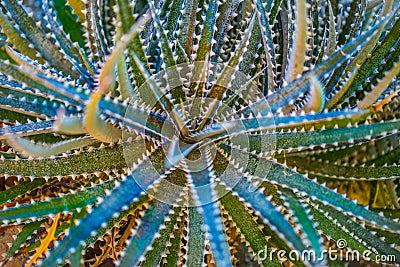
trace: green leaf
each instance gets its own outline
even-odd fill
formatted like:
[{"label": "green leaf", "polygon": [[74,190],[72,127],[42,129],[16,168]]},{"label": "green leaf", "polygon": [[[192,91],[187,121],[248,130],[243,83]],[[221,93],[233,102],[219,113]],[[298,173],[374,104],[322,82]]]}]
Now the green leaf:
[{"label": "green leaf", "polygon": [[222,122],[216,125],[213,125],[201,132],[196,133],[191,139],[198,141],[211,137],[215,139],[213,141],[244,134],[260,131],[275,131],[288,129],[311,130],[319,130],[335,128],[343,128],[350,124],[352,125],[364,120],[370,116],[372,112],[371,110],[343,110],[339,111],[328,111],[318,114],[311,114],[299,115],[295,114],[288,116],[282,116],[274,117],[270,114],[264,116],[252,117],[240,119],[234,119]]},{"label": "green leaf", "polygon": [[44,94],[55,97],[64,101],[67,102],[78,105],[82,105],[88,98],[89,90],[86,90],[80,87],[75,88],[58,81],[46,77],[41,73],[34,71],[25,67],[18,67],[6,61],[0,60],[0,70],[4,73],[9,75],[19,81],[26,84],[32,88],[34,88]]},{"label": "green leaf", "polygon": [[6,34],[8,39],[12,42],[14,47],[23,53],[27,56],[33,59],[37,59],[39,62],[43,63],[43,60],[37,57],[36,54],[37,53],[34,49],[29,47],[29,41],[24,38],[21,36],[21,32],[16,29],[9,19],[3,12],[4,11],[0,10],[0,24],[2,28],[2,32]]},{"label": "green leaf", "polygon": [[[29,102],[24,99],[15,99],[11,96],[6,98],[0,96],[0,108],[4,110],[9,110],[14,112],[23,114],[28,115],[32,117],[43,119],[50,118],[54,117],[56,115],[56,111],[54,107],[47,104],[43,105],[38,105],[38,103]],[[53,104],[57,104],[53,102]]]},{"label": "green leaf", "polygon": [[84,47],[84,40],[82,26],[80,22],[84,20],[84,16],[82,12],[84,8],[84,5],[81,0],[58,0],[56,1],[52,0],[55,9],[57,13],[57,17],[60,22],[63,26],[65,32],[71,36],[71,41],[78,43],[80,47]]},{"label": "green leaf", "polygon": [[27,238],[31,236],[44,222],[46,220],[39,220],[37,221],[29,222],[25,224],[20,233],[18,234],[16,239],[12,242],[12,246],[11,247],[7,252],[7,257],[12,257],[17,250],[26,242]]},{"label": "green leaf", "polygon": [[[161,202],[156,201],[152,202],[145,212],[137,229],[135,229],[135,234],[130,240],[125,253],[121,259],[119,264],[123,267],[129,267],[138,263],[141,257],[145,255],[146,251],[150,250],[150,246],[156,237],[155,233],[159,233],[161,225],[163,225],[170,211],[174,211],[171,205]],[[156,257],[156,259],[160,259],[160,257]]]},{"label": "green leaf", "polygon": [[[139,88],[147,80],[143,76],[138,67],[134,64],[133,55],[137,55],[141,62],[147,62],[146,59],[139,36],[135,36],[128,49],[128,53],[130,60],[132,69],[132,73],[135,86],[135,88]],[[118,18],[122,26],[122,32],[127,33],[133,24],[135,20],[133,16],[133,11],[131,6],[128,0],[117,0],[118,8]]]},{"label": "green leaf", "polygon": [[292,104],[295,98],[303,95],[305,91],[309,89],[309,78],[313,76],[319,79],[326,78],[325,76],[328,76],[329,72],[338,67],[352,54],[356,51],[359,46],[365,45],[378,30],[378,28],[389,20],[389,17],[386,17],[375,25],[361,34],[351,42],[345,45],[343,48],[339,49],[328,58],[317,65],[313,69],[290,83],[286,86],[276,91],[267,97],[267,101],[263,100],[254,103],[244,108],[240,113],[251,112],[257,113],[260,112],[266,108],[265,103],[266,101],[268,104],[268,109],[272,112],[278,111],[284,106],[288,104]]},{"label": "green leaf", "polygon": [[[180,244],[180,240],[181,234],[178,230],[183,230],[179,227],[183,224],[183,220],[180,217],[180,213],[182,212],[180,208],[174,208],[174,212],[168,216],[170,217],[165,221],[165,228],[162,228],[159,232],[160,236],[155,239],[151,246],[151,250],[146,253],[145,258],[141,264],[141,266],[148,267],[152,267],[158,265],[165,256],[166,250],[167,252],[168,248],[171,253],[170,248],[167,247],[168,242],[172,239],[178,239],[178,244]],[[178,261],[178,257],[174,260],[170,259],[166,261],[172,263]],[[173,253],[175,257],[179,253],[174,253]],[[170,253],[167,255],[169,256],[172,254]]]},{"label": "green leaf", "polygon": [[388,71],[382,79],[378,80],[378,83],[372,87],[371,91],[367,93],[365,97],[363,98],[361,102],[358,103],[357,107],[361,109],[369,107],[379,98],[386,89],[398,75],[400,72],[400,58],[395,64],[390,71]]},{"label": "green leaf", "polygon": [[67,60],[56,45],[52,43],[41,28],[39,28],[29,15],[25,11],[22,6],[20,6],[16,0],[6,0],[2,2],[4,6],[13,17],[19,18],[17,22],[20,29],[26,36],[27,38],[34,46],[45,60],[55,67],[62,71],[66,74],[70,75],[75,78],[79,78],[78,77],[77,73],[73,71],[73,67],[70,61]]},{"label": "green leaf", "polygon": [[97,198],[106,195],[105,191],[113,189],[115,186],[115,181],[109,181],[84,190],[79,192],[61,197],[56,198],[52,198],[48,200],[40,202],[34,202],[30,204],[23,205],[13,208],[4,209],[0,211],[0,220],[4,221],[8,220],[23,219],[27,219],[44,216],[50,214],[54,214],[59,212],[72,210],[78,208],[82,208],[88,205],[94,204],[97,200]]},{"label": "green leaf", "polygon": [[[273,248],[269,243],[267,239],[262,230],[260,230],[260,225],[255,221],[253,216],[249,213],[249,209],[237,198],[233,196],[229,193],[220,199],[221,203],[224,208],[232,218],[236,225],[236,226],[244,236],[247,242],[249,242],[252,250],[256,255],[259,251],[265,251],[258,256],[264,257],[266,252],[269,256],[273,249]],[[271,262],[270,257],[266,257],[262,263],[266,266],[281,266],[281,262],[275,257],[273,257]],[[263,250],[267,247],[267,251]],[[257,259],[260,261],[263,259]]]},{"label": "green leaf", "polygon": [[15,150],[19,151],[23,154],[28,156],[37,157],[42,157],[44,158],[63,153],[69,151],[77,149],[88,146],[96,142],[96,141],[89,137],[70,139],[67,140],[45,145],[40,144],[32,143],[28,140],[20,137],[10,135],[6,135],[6,139],[8,144],[12,146]]},{"label": "green leaf", "polygon": [[203,26],[202,28],[200,41],[198,50],[197,51],[196,61],[205,61],[207,55],[211,49],[212,39],[213,41],[214,27],[216,22],[216,18],[218,11],[218,1],[216,0],[211,0],[206,9],[204,9],[206,14],[203,22]]},{"label": "green leaf", "polygon": [[367,58],[364,63],[360,66],[354,79],[347,91],[340,99],[339,102],[343,102],[343,100],[350,96],[355,90],[359,88],[366,79],[372,75],[374,71],[388,54],[395,45],[400,34],[400,18],[398,18],[388,34],[385,37],[380,44],[376,47],[370,57]]},{"label": "green leaf", "polygon": [[8,189],[1,192],[0,193],[0,203],[3,203],[7,201],[12,200],[17,197],[23,195],[28,192],[45,184],[46,183],[45,179],[32,179],[34,180],[27,179],[27,180],[20,182]]},{"label": "green leaf", "polygon": [[46,133],[50,133],[52,128],[53,122],[51,121],[43,121],[33,122],[29,120],[28,119],[27,123],[21,124],[17,124],[13,126],[9,126],[5,128],[0,128],[0,138],[3,139],[5,134],[12,134],[16,136],[28,136],[36,134]]},{"label": "green leaf", "polygon": [[[291,188],[294,188],[301,193],[318,199],[325,204],[328,204],[335,207],[340,210],[344,210],[351,214],[369,222],[374,225],[377,225],[388,230],[396,232],[400,228],[400,224],[394,221],[373,212],[364,207],[358,205],[339,194],[331,190],[280,164],[272,162],[258,155],[249,154],[249,157],[259,159],[256,171],[256,173],[250,173],[261,180],[265,179],[279,186],[283,186]],[[220,147],[224,149],[225,153],[229,153],[230,149],[235,150],[235,148],[220,144]],[[246,172],[252,170],[245,170]]]},{"label": "green leaf", "polygon": [[223,224],[219,212],[219,204],[213,199],[216,195],[215,189],[211,186],[215,181],[215,177],[211,171],[213,166],[211,165],[209,151],[203,151],[200,156],[201,162],[199,162],[192,160],[201,151],[192,151],[189,155],[189,160],[185,160],[185,164],[188,172],[187,177],[189,183],[194,189],[196,193],[194,195],[195,203],[198,211],[201,215],[209,237],[211,250],[215,261],[218,266],[230,266],[232,265],[227,243],[223,231]]},{"label": "green leaf", "polygon": [[[316,253],[316,259],[324,258],[322,247],[322,240],[315,229],[316,225],[312,220],[313,219],[308,208],[299,201],[298,197],[288,189],[283,189],[282,191],[286,202],[289,207],[293,213],[295,217],[295,221],[300,225],[305,237],[306,237],[310,244],[310,248]],[[319,260],[315,260],[316,263]]]},{"label": "green leaf", "polygon": [[187,260],[188,266],[199,267],[203,266],[205,249],[205,234],[202,229],[202,225],[204,225],[203,217],[198,211],[197,207],[189,207],[188,224],[188,229]]},{"label": "green leaf", "polygon": [[192,53],[193,34],[195,33],[196,10],[197,10],[199,2],[199,0],[190,0],[184,2],[184,14],[182,20],[183,20],[181,26],[181,32],[185,32],[187,34],[183,34],[179,35],[179,41],[182,45],[187,55],[190,57]]},{"label": "green leaf", "polygon": [[[65,29],[74,29],[73,24],[77,32],[83,35],[80,28],[80,25],[75,22],[75,20],[68,17],[69,13],[67,8],[59,9],[55,12],[55,7],[63,1],[53,1],[57,3],[52,3],[53,0],[43,0],[43,8],[52,32],[55,36],[61,48],[66,54],[69,61],[71,61],[75,68],[90,82],[92,78],[90,74],[84,67],[84,60],[81,56],[79,49],[79,44],[74,44],[67,35],[62,28],[60,28],[58,20],[59,19],[67,20],[71,25]],[[61,16],[57,16],[58,13]]]},{"label": "green leaf", "polygon": [[264,48],[264,51],[267,62],[267,66],[269,66],[267,69],[267,81],[268,83],[267,88],[269,92],[273,92],[276,86],[275,81],[275,76],[274,69],[276,65],[274,44],[273,43],[273,38],[271,32],[271,27],[269,23],[267,14],[269,13],[271,8],[272,2],[273,1],[269,0],[264,3],[263,4],[261,0],[257,0],[257,14],[259,23],[259,27],[261,30],[261,36]]},{"label": "green leaf", "polygon": [[[332,237],[336,239],[343,239],[345,235],[348,246],[349,247],[357,250],[361,253],[365,251],[365,243],[371,251],[381,255],[395,255],[396,263],[399,263],[400,252],[391,246],[391,245],[384,242],[377,236],[373,234],[368,230],[361,225],[342,213],[329,206],[327,206],[317,201],[315,202],[311,201],[310,203],[312,207],[312,209],[317,211],[327,218],[320,222],[324,221],[318,228],[324,228],[323,230],[330,234],[334,234]],[[333,233],[336,229],[337,232],[341,227],[346,233],[341,236]],[[324,227],[326,225],[326,221],[333,221],[327,228],[331,227],[335,230],[329,230]],[[370,258],[375,258],[371,252]],[[316,212],[312,212],[313,216]],[[316,219],[318,219],[319,215]],[[334,221],[332,220],[334,217]]]},{"label": "green leaf", "polygon": [[[103,170],[108,170],[126,168],[127,166],[123,154],[122,148],[120,145],[105,147],[95,149],[91,152],[80,153],[78,152],[67,155],[54,158],[38,159],[5,159],[0,161],[0,172],[12,175],[17,175],[37,177],[67,175],[74,174],[91,173]],[[138,149],[142,147],[142,145],[138,145]]]},{"label": "green leaf", "polygon": [[311,146],[315,146],[319,145],[324,146],[328,144],[339,143],[346,143],[353,144],[359,142],[365,142],[365,139],[372,136],[385,135],[399,128],[400,126],[400,122],[396,121],[386,122],[363,125],[358,125],[357,127],[341,128],[334,128],[322,130],[310,131],[303,130],[297,131],[290,131],[259,134],[253,134],[245,136],[249,139],[249,147],[245,146],[241,148],[245,148],[250,152],[260,153],[266,149],[262,147],[271,143],[275,141],[275,145],[269,147],[272,149],[296,149],[301,150],[309,148]]},{"label": "green leaf", "polygon": [[346,166],[331,164],[324,163],[324,168],[321,168],[321,162],[304,157],[286,157],[288,166],[298,166],[298,170],[301,172],[305,172],[313,175],[332,178],[342,179],[371,180],[376,180],[395,179],[400,177],[400,166],[388,166],[380,167],[374,166],[370,167],[356,166]]},{"label": "green leaf", "polygon": [[[271,202],[271,197],[268,198],[264,195],[263,190],[257,188],[255,184],[249,179],[247,175],[242,173],[236,166],[237,162],[230,161],[226,170],[222,174],[220,170],[216,169],[216,173],[218,177],[227,188],[228,189],[234,189],[235,192],[245,204],[248,208],[257,207],[257,213],[263,220],[264,224],[269,224],[271,227],[278,235],[282,239],[291,247],[300,252],[306,249],[306,247],[301,239],[292,226],[287,220]],[[225,166],[223,162],[228,160],[228,153],[221,151],[218,162],[218,166]],[[224,160],[223,157],[227,158]]]},{"label": "green leaf", "polygon": [[98,64],[105,62],[105,56],[109,54],[109,48],[105,34],[105,25],[103,25],[103,21],[101,20],[101,16],[104,6],[99,4],[96,0],[89,0],[84,2],[85,6],[85,23],[84,24],[87,40],[86,40],[91,52],[90,56],[92,57],[92,60]]}]

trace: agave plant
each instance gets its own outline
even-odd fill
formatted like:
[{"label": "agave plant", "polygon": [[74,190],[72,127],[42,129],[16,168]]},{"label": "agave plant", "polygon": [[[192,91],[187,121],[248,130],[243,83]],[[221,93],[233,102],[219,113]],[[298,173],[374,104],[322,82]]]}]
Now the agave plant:
[{"label": "agave plant", "polygon": [[[12,264],[17,255],[28,255],[25,266],[86,265],[103,266],[110,261],[122,266],[153,266],[252,265],[277,266],[290,263],[297,266],[341,264],[330,256],[330,247],[341,252],[355,250],[369,257],[364,259],[400,264],[398,180],[399,176],[399,115],[400,25],[398,1],[334,0],[329,1],[309,0],[156,0],[60,1],[42,0],[30,5],[14,0],[2,0],[0,4],[1,46],[0,79],[1,161],[0,221],[3,227],[14,227],[17,232],[2,259],[2,264]],[[312,252],[313,257],[292,257]]]}]

